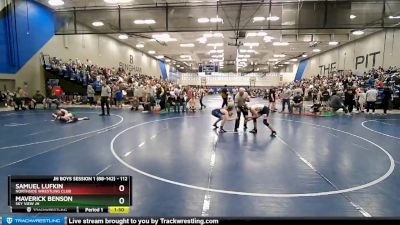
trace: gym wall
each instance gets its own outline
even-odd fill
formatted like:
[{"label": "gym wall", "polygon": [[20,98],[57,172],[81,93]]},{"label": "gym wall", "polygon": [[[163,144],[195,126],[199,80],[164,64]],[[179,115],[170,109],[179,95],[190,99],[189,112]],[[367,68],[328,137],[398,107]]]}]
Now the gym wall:
[{"label": "gym wall", "polygon": [[303,77],[310,77],[319,75],[328,75],[331,71],[346,70],[351,70],[358,75],[368,71],[373,67],[377,68],[380,66],[387,68],[390,66],[400,66],[400,51],[397,50],[400,48],[400,29],[386,29],[376,33],[343,45],[324,53],[311,57],[308,61]]},{"label": "gym wall", "polygon": [[[15,80],[15,87],[23,87],[29,94],[33,94],[37,89],[45,94],[44,73],[41,61],[41,53],[54,57],[58,57],[64,60],[79,58],[82,62],[88,59],[100,66],[117,67],[121,64],[133,70],[132,73],[140,73],[150,75],[157,77],[161,76],[159,61],[117,40],[106,35],[74,35],[62,36],[54,35],[54,23],[52,13],[49,9],[33,1],[27,0],[29,11],[21,1],[15,12],[9,13],[0,19],[0,80]],[[7,27],[7,23],[6,18],[16,15],[17,23],[16,30],[10,30],[10,26]],[[10,41],[9,36],[12,37]]]}]

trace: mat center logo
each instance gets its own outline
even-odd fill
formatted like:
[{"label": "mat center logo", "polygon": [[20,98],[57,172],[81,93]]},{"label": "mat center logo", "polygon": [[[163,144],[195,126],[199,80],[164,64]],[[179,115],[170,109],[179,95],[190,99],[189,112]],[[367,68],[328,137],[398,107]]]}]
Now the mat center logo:
[{"label": "mat center logo", "polygon": [[7,217],[6,222],[8,223],[6,224],[11,224],[13,221],[12,217]]}]

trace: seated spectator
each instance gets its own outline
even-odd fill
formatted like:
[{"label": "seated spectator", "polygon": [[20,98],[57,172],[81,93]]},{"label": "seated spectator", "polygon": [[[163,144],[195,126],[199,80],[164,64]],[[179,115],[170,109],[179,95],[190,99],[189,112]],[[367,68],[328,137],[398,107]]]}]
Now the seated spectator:
[{"label": "seated spectator", "polygon": [[55,94],[53,92],[50,97],[45,100],[45,108],[49,108],[50,109],[53,103],[54,104],[56,105],[56,109],[59,109],[60,103],[60,102],[57,96],[53,95]]},{"label": "seated spectator", "polygon": [[134,96],[131,103],[131,110],[133,110],[137,111],[140,104],[139,99],[135,96]]},{"label": "seated spectator", "polygon": [[38,90],[34,96],[33,94],[32,101],[33,105],[33,109],[36,109],[36,105],[39,104],[43,104],[44,106],[44,108],[46,108],[45,105],[45,101],[46,101],[45,97],[41,94],[39,90]]},{"label": "seated spectator", "polygon": [[342,110],[347,114],[348,112],[346,107],[345,106],[342,98],[338,96],[336,92],[333,92],[332,95],[329,100],[329,105],[331,108],[333,112],[335,112],[340,109],[344,109]]},{"label": "seated spectator", "polygon": [[18,87],[17,90],[14,100],[15,104],[15,110],[17,111],[21,109],[22,110],[26,110],[25,103],[25,101],[27,97],[27,93],[20,87]]}]

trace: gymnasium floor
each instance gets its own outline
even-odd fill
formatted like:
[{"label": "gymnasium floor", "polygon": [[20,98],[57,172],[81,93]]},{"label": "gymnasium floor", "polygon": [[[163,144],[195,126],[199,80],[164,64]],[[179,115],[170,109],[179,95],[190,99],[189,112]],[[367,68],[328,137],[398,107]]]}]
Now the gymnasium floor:
[{"label": "gymnasium floor", "polygon": [[[361,217],[365,216],[380,217],[398,217],[400,213],[400,171],[398,166],[400,159],[400,115],[365,115],[322,117],[303,116],[274,113],[270,116],[270,122],[278,132],[277,138],[271,138],[267,130],[259,120],[259,134],[244,133],[241,126],[239,133],[230,132],[218,135],[210,126],[215,120],[210,111],[221,104],[220,96],[214,95],[206,98],[207,109],[194,113],[180,114],[174,113],[158,115],[135,112],[128,110],[112,110],[111,117],[98,117],[99,109],[73,108],[78,115],[91,117],[89,121],[82,121],[72,124],[62,124],[51,121],[50,111],[0,112],[0,214],[8,214],[7,199],[7,175],[131,175],[133,179],[133,205],[130,216],[207,216],[238,217],[242,216],[273,217]],[[234,121],[225,126],[226,130],[233,131]],[[264,102],[259,99],[251,101]]]}]

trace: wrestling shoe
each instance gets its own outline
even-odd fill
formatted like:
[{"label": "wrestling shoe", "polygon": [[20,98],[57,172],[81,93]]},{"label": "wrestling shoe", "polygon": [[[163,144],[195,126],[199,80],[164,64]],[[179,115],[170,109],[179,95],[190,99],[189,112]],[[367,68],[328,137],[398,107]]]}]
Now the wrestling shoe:
[{"label": "wrestling shoe", "polygon": [[276,137],[277,132],[276,131],[272,131],[271,135],[269,136],[273,137]]},{"label": "wrestling shoe", "polygon": [[258,131],[254,129],[248,132],[255,134],[258,133],[256,132]]},{"label": "wrestling shoe", "polygon": [[220,128],[219,133],[223,133],[228,132],[222,128]]}]

